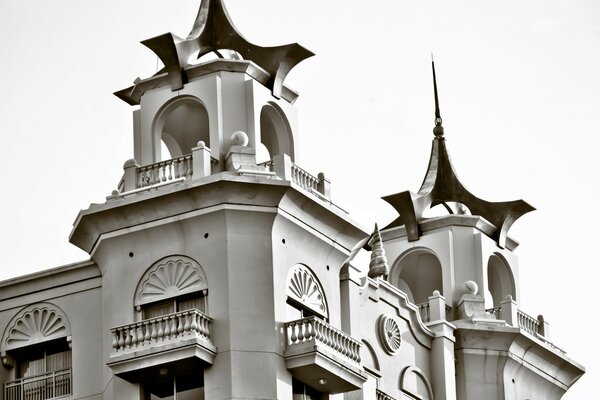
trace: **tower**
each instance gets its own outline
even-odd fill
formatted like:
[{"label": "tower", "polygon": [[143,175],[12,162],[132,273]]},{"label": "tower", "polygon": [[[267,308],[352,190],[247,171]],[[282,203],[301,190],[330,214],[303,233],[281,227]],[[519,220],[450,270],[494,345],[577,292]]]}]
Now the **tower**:
[{"label": "tower", "polygon": [[[70,398],[75,399],[328,399],[489,399],[559,398],[585,370],[550,341],[548,325],[542,317],[533,318],[519,308],[518,263],[513,251],[519,243],[507,236],[512,222],[534,208],[523,201],[492,203],[479,199],[464,188],[451,165],[443,129],[434,71],[436,115],[431,157],[424,181],[418,193],[406,191],[383,198],[399,210],[399,217],[381,230],[376,226],[370,235],[353,222],[347,213],[330,200],[330,183],[322,173],[314,176],[301,168],[297,150],[298,133],[294,105],[297,94],[284,84],[288,71],[313,53],[296,44],[265,48],[247,42],[235,28],[221,0],[203,0],[192,30],[185,39],[168,33],[141,42],[158,55],[165,68],[115,94],[133,107],[133,157],[124,163],[122,179],[104,204],[92,204],[77,216],[69,241],[88,252],[91,260],[0,283],[0,340],[2,400]],[[437,205],[448,209],[450,216],[427,217],[427,209]],[[367,264],[355,256],[363,250],[371,254]]]}]

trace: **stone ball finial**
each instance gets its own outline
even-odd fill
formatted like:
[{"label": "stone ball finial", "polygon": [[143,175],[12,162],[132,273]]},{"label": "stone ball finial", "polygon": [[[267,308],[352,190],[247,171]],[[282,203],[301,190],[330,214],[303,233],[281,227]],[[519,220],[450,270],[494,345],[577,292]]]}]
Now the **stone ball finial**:
[{"label": "stone ball finial", "polygon": [[231,144],[234,145],[243,146],[247,146],[249,142],[249,140],[248,136],[245,132],[241,131],[235,131],[231,136]]},{"label": "stone ball finial", "polygon": [[468,292],[468,294],[475,295],[478,293],[478,287],[477,283],[471,280],[464,282],[464,285]]},{"label": "stone ball finial", "polygon": [[197,142],[197,146],[195,147],[201,148],[205,148],[206,146],[205,142],[202,140],[201,140]]},{"label": "stone ball finial", "polygon": [[125,169],[131,167],[136,166],[137,162],[135,159],[129,159],[124,163],[123,168]]},{"label": "stone ball finial", "polygon": [[434,290],[432,295],[435,296],[439,296],[441,295],[439,290]]}]

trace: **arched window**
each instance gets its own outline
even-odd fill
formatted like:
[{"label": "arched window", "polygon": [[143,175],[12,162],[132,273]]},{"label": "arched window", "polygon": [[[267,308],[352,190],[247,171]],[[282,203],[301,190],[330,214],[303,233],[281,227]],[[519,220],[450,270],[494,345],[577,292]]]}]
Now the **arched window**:
[{"label": "arched window", "polygon": [[134,304],[137,310],[142,312],[142,319],[148,319],[184,310],[196,309],[204,313],[207,312],[206,298],[208,291],[208,285],[204,271],[196,261],[188,257],[179,255],[165,257],[153,264],[145,273],[139,281],[135,294]]},{"label": "arched window", "polygon": [[425,249],[415,249],[403,254],[393,266],[389,276],[389,281],[398,288],[407,294],[410,300],[417,304],[425,303],[435,290],[443,292],[442,268],[439,259],[431,252]]},{"label": "arched window", "polygon": [[288,274],[286,290],[288,309],[291,319],[301,318],[311,316],[317,316],[326,320],[328,319],[328,308],[324,292],[320,283],[312,271],[306,266],[302,264],[297,264],[291,268]]},{"label": "arched window", "polygon": [[261,145],[265,147],[261,150],[257,149],[257,162],[261,162],[269,160],[274,156],[280,154],[288,154],[293,162],[294,158],[294,144],[290,125],[282,110],[275,103],[269,103],[262,107],[260,118],[260,123]]},{"label": "arched window", "polygon": [[409,366],[402,371],[400,379],[400,388],[404,395],[409,395],[406,397],[410,398],[428,400],[434,400],[433,391],[430,383],[423,371],[419,368],[415,366]]},{"label": "arched window", "polygon": [[[202,140],[208,148],[210,145],[209,122],[208,112],[205,107],[197,98],[190,96],[181,96],[172,100],[163,106],[156,116],[153,129],[155,137],[155,155],[156,161],[168,159],[168,157],[176,158],[191,153],[191,149],[197,146],[197,143]],[[162,153],[160,148],[164,145],[168,150],[168,155]]]},{"label": "arched window", "polygon": [[58,307],[50,303],[40,303],[25,308],[15,315],[8,325],[4,333],[1,344],[1,352],[4,365],[12,368],[11,375],[13,379],[5,383],[4,390],[7,399],[29,398],[42,400],[71,395],[72,389],[71,371],[72,361],[70,344],[71,336],[71,330],[69,322],[64,312]]},{"label": "arched window", "polygon": [[505,259],[500,255],[496,253],[489,257],[487,271],[489,296],[492,298],[487,301],[494,304],[486,304],[486,307],[498,307],[501,301],[505,299],[507,295],[511,295],[514,300],[516,300],[516,296],[515,281],[511,270]]}]

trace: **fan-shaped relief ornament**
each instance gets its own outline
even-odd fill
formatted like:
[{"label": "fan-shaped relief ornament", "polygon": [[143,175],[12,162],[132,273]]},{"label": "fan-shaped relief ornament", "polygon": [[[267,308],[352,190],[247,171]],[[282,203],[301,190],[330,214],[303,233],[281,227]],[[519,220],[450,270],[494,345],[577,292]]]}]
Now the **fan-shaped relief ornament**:
[{"label": "fan-shaped relief ornament", "polygon": [[310,309],[327,318],[328,314],[325,296],[322,287],[316,278],[308,268],[302,265],[295,265],[290,272],[288,280],[287,295],[300,303]]},{"label": "fan-shaped relief ornament", "polygon": [[204,272],[198,263],[192,259],[184,256],[171,256],[160,260],[151,267],[143,276],[138,287],[136,298],[136,305],[140,305],[189,293],[197,292],[207,289],[207,281]]},{"label": "fan-shaped relief ornament", "polygon": [[27,346],[37,343],[70,336],[70,327],[66,318],[63,312],[55,306],[47,303],[41,304],[27,307],[18,313],[9,324],[4,334],[2,350],[4,351]]},{"label": "fan-shaped relief ornament", "polygon": [[401,346],[402,340],[400,329],[396,321],[390,317],[384,315],[380,315],[378,322],[378,335],[383,348],[388,354],[392,355],[397,353]]}]

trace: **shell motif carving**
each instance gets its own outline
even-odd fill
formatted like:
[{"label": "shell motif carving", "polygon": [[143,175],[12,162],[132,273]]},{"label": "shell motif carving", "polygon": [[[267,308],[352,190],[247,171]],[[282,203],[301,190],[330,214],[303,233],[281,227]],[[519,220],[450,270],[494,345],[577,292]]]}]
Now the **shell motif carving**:
[{"label": "shell motif carving", "polygon": [[69,326],[63,313],[46,305],[37,305],[25,309],[17,315],[5,334],[4,350],[18,348],[41,342],[63,337],[70,336],[70,331]]},{"label": "shell motif carving", "polygon": [[177,296],[183,294],[195,292],[207,289],[207,283],[205,275],[199,264],[190,258],[182,256],[168,257],[159,261],[146,272],[143,277],[138,288],[136,299],[136,305],[148,303],[159,300]]},{"label": "shell motif carving", "polygon": [[381,315],[378,322],[378,335],[384,349],[387,353],[391,355],[396,354],[399,350],[401,346],[402,340],[400,329],[396,321],[388,316]]},{"label": "shell motif carving", "polygon": [[302,265],[298,265],[293,267],[290,272],[287,291],[288,296],[299,302],[309,308],[326,317],[328,316],[326,301],[322,288],[316,278],[308,268]]}]

